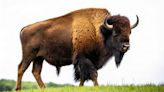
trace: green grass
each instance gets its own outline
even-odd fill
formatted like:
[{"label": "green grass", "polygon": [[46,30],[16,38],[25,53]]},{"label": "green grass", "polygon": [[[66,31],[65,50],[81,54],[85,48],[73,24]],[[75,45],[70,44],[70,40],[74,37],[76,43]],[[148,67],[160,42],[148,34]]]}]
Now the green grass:
[{"label": "green grass", "polygon": [[[27,82],[27,81],[22,83],[22,91],[18,91],[21,92],[164,92],[164,84],[158,85],[149,84],[148,86],[148,84],[142,85],[124,85],[120,86],[112,85],[103,86],[95,87],[80,87],[68,84],[56,84],[52,82],[46,83],[47,88],[46,89],[42,89],[42,90],[38,88],[38,86],[36,82]],[[0,92],[17,92],[15,91],[14,90],[15,86],[15,82],[16,81],[12,80],[1,79],[0,82]]]},{"label": "green grass", "polygon": [[23,90],[19,92],[164,92],[164,85],[157,85],[159,86],[153,85],[145,85],[139,86],[129,85],[127,86],[107,86],[91,87],[87,87],[69,86],[60,87],[52,88],[41,89],[37,89]]}]

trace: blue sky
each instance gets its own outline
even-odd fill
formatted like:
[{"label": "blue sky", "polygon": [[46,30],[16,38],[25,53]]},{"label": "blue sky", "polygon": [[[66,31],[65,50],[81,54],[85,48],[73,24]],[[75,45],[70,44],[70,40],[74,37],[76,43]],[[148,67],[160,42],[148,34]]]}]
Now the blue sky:
[{"label": "blue sky", "polygon": [[[156,83],[154,84],[164,83],[164,40],[164,33],[163,29],[164,13],[162,9],[164,9],[162,4],[162,0],[101,0],[57,0],[13,0],[0,0],[0,79],[3,78],[12,79],[16,80],[17,76],[17,66],[20,62],[22,53],[21,52],[21,46],[19,38],[19,33],[22,27],[35,22],[63,15],[71,11],[83,8],[94,7],[106,8],[110,11],[112,15],[120,14],[129,17],[131,24],[135,23],[136,19],[135,15],[137,14],[139,16],[140,20],[138,27],[133,30],[130,37],[131,47],[124,57],[124,58],[120,67],[116,68],[113,58],[100,70],[98,72],[99,74],[98,79],[99,83],[104,85],[107,84],[137,84]],[[65,83],[69,83],[77,85],[78,83],[74,82],[73,73],[73,66],[62,67],[61,72],[59,78],[56,74],[56,68],[44,62],[42,73],[42,78],[45,83],[51,81],[57,83],[63,84]],[[35,80],[31,72],[31,65],[25,73],[23,77],[23,81],[35,81]],[[88,85],[93,85],[90,81],[85,84]]]}]

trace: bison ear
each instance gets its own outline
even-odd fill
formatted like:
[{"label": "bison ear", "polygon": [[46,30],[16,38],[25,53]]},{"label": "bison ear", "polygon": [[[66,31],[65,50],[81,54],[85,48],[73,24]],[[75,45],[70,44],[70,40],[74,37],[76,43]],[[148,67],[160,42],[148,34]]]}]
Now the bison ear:
[{"label": "bison ear", "polygon": [[119,67],[123,58],[124,54],[124,53],[117,51],[115,53],[115,62],[117,67]]}]

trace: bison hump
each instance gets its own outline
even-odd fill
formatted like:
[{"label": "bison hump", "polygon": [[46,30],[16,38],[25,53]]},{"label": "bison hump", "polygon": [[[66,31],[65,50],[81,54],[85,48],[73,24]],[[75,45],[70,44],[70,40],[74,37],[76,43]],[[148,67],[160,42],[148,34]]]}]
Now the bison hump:
[{"label": "bison hump", "polygon": [[92,47],[96,45],[96,31],[94,26],[90,21],[89,22],[87,18],[78,18],[77,20],[76,18],[76,22],[75,20],[72,27],[73,31],[73,32],[72,36],[73,34],[72,41],[74,50],[79,51],[77,52],[82,52],[92,48]]}]

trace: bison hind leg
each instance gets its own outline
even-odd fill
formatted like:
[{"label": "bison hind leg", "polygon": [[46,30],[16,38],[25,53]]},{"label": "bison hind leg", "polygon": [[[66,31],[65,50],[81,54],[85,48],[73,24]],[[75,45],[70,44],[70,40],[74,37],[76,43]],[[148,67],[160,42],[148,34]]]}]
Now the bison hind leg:
[{"label": "bison hind leg", "polygon": [[23,54],[23,58],[21,62],[18,66],[18,75],[17,79],[16,86],[15,90],[21,90],[21,83],[23,75],[26,70],[29,66],[32,61],[35,57],[35,53],[25,53],[27,54]]},{"label": "bison hind leg", "polygon": [[45,88],[45,86],[41,78],[41,74],[42,66],[44,58],[40,57],[36,57],[33,62],[33,67],[32,72],[40,88]]},{"label": "bison hind leg", "polygon": [[[80,86],[83,85],[84,81],[86,80],[90,80],[91,79],[94,83],[95,79],[97,83],[97,79],[98,73],[97,75],[97,70],[94,65],[88,58],[82,57],[83,58],[78,58],[76,64],[74,64],[75,74],[75,78],[76,82],[78,80],[80,80]],[[94,84],[95,86],[95,83]]]}]

